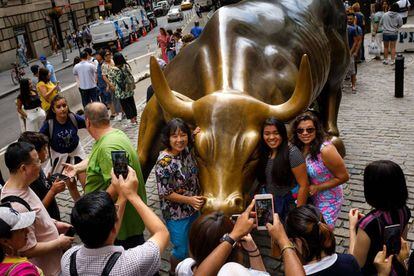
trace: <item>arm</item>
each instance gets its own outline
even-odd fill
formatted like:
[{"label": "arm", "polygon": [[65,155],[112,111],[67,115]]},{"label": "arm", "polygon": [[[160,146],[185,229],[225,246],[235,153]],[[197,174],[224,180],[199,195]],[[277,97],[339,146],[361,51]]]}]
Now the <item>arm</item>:
[{"label": "arm", "polygon": [[23,106],[22,102],[18,99],[16,101],[17,112],[24,118],[27,118],[27,114],[24,112],[22,108]]},{"label": "arm", "polygon": [[[228,242],[222,242],[216,247],[212,253],[211,252],[198,267],[193,276],[212,276],[216,275],[220,269],[224,264],[228,257],[231,253],[233,248]],[[238,241],[249,233],[255,227],[253,218],[249,218],[251,210],[254,208],[254,199],[249,206],[241,215],[237,220],[235,225],[232,231],[229,235],[233,240]]]},{"label": "arm", "polygon": [[63,172],[66,176],[71,177],[75,177],[78,173],[85,172],[87,168],[89,159],[87,158],[84,159],[84,160],[77,164],[73,165],[73,164],[66,163],[62,164],[64,165],[64,170]]},{"label": "arm", "polygon": [[51,188],[43,199],[42,202],[46,209],[47,209],[52,202],[57,194],[64,191],[65,189],[65,181],[57,179],[52,183],[52,184]]},{"label": "arm", "polygon": [[74,239],[73,237],[67,237],[62,234],[56,239],[51,241],[45,242],[37,242],[35,246],[23,252],[21,252],[22,255],[27,257],[30,258],[50,253],[53,250],[60,249],[64,250],[69,249]]},{"label": "arm", "polygon": [[350,236],[350,244],[349,253],[353,255],[356,259],[361,268],[365,265],[365,264],[368,252],[370,245],[371,242],[369,237],[366,232],[362,229],[358,229],[357,233],[353,235],[353,241],[352,241]]},{"label": "arm", "polygon": [[204,203],[203,197],[201,196],[186,196],[178,194],[178,193],[173,192],[167,196],[164,196],[165,199],[175,202],[185,204],[191,205],[194,209],[199,210],[200,210]]},{"label": "arm", "polygon": [[39,91],[43,98],[45,98],[48,102],[50,96],[54,91],[58,89],[58,86],[56,86],[52,89],[51,89],[48,91],[46,86],[44,85],[39,85],[38,87]]},{"label": "arm", "polygon": [[248,252],[250,265],[251,268],[260,271],[266,271],[260,252],[258,248],[250,234],[247,235],[241,239],[241,244],[244,249]]},{"label": "arm", "polygon": [[292,168],[292,172],[295,178],[299,185],[299,188],[297,202],[297,206],[305,205],[307,201],[309,182],[308,177],[306,169],[306,164],[304,163],[294,168]]},{"label": "arm", "polygon": [[328,169],[333,175],[333,178],[319,185],[313,185],[310,187],[316,188],[317,191],[322,191],[330,189],[344,183],[349,180],[349,175],[344,162],[342,158],[339,154],[336,149],[334,145],[328,145],[323,149],[321,153],[322,155],[322,159],[325,165]]},{"label": "arm", "polygon": [[115,186],[119,185],[119,188],[115,188],[122,193],[126,198],[134,207],[143,221],[146,227],[152,236],[149,240],[150,240],[159,246],[160,250],[160,253],[162,253],[168,245],[169,241],[169,233],[166,227],[156,214],[144,203],[137,193],[139,183],[135,171],[131,168],[129,166],[128,170],[129,170],[127,179],[124,181],[121,175],[118,182],[114,183],[110,186]]},{"label": "arm", "polygon": [[[285,274],[287,276],[300,276],[305,275],[302,265],[297,255],[295,249],[289,248],[283,251],[282,257],[284,262]],[[279,250],[284,247],[292,244],[287,236],[284,228],[281,222],[277,213],[274,213],[273,225],[269,223],[266,226],[270,235],[272,239],[275,243]]]}]

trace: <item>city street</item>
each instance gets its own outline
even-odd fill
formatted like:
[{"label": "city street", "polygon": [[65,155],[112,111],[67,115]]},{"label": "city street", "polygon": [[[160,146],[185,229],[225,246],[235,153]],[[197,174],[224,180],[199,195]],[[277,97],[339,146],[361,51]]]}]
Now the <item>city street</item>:
[{"label": "city street", "polygon": [[[183,28],[183,33],[187,33],[190,31],[195,14],[191,9],[187,11],[183,11],[185,20],[176,22],[167,23],[166,16],[157,18],[159,25],[155,28],[144,37],[139,38],[139,41],[129,45],[122,50],[122,52],[127,60],[132,60],[144,55],[144,58],[131,62],[131,66],[135,75],[148,70],[149,53],[155,52],[157,48],[156,38],[159,32],[160,26],[174,31],[179,27]],[[17,95],[20,92],[16,91],[0,99],[0,108],[2,115],[0,118],[0,127],[2,130],[2,134],[0,137],[0,148],[6,146],[17,138],[20,133],[20,125],[18,120],[15,102]],[[72,66],[56,72],[57,78],[60,82],[62,89],[74,83],[75,82],[72,70]],[[10,77],[10,71],[0,73],[0,95],[4,94],[4,92],[13,88]],[[55,71],[68,64],[62,64],[61,54],[48,59],[55,65]],[[78,55],[78,50],[74,49],[72,53],[68,53],[69,61],[71,65],[74,57]],[[26,77],[32,77],[30,69],[26,67]],[[208,15],[206,12],[204,18]],[[203,26],[203,21],[200,22]],[[40,65],[40,62],[35,63]]]}]

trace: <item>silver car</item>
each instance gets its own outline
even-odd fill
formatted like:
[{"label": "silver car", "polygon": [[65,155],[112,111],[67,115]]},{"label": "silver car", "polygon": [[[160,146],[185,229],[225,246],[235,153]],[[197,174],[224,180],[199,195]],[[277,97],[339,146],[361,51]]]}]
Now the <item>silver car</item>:
[{"label": "silver car", "polygon": [[168,23],[171,22],[175,21],[179,21],[183,20],[183,13],[180,7],[174,7],[170,9],[167,15],[167,19]]}]

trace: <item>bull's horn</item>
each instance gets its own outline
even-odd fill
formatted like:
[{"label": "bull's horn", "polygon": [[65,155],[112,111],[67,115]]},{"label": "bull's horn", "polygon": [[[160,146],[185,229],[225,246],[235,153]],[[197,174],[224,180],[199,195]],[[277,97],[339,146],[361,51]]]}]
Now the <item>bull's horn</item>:
[{"label": "bull's horn", "polygon": [[310,104],[313,88],[312,76],[308,56],[304,54],[301,60],[298,76],[296,82],[296,86],[293,94],[290,99],[286,102],[282,104],[278,105],[269,105],[269,112],[268,110],[269,117],[274,117],[281,121],[288,121],[292,119],[299,114],[305,110]]},{"label": "bull's horn", "polygon": [[173,117],[177,117],[181,118],[186,121],[193,121],[193,113],[192,102],[184,101],[180,99],[174,94],[170,88],[164,75],[155,57],[151,56],[150,59],[150,73],[152,85],[153,89],[158,101],[163,109]]}]

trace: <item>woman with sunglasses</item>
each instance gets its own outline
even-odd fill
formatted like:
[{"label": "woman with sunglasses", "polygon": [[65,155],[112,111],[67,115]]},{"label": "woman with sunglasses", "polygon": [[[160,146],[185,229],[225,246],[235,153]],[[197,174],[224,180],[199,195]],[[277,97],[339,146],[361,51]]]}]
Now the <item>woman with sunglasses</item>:
[{"label": "woman with sunglasses", "polygon": [[320,122],[312,113],[306,113],[297,117],[293,124],[292,129],[293,134],[292,143],[298,147],[301,151],[306,160],[307,173],[310,179],[309,194],[312,198],[313,203],[321,212],[327,224],[333,229],[341,208],[343,200],[343,193],[341,185],[349,180],[349,175],[342,158],[333,144],[327,138]]},{"label": "woman with sunglasses", "polygon": [[281,221],[284,221],[288,212],[295,207],[295,199],[292,191],[295,187],[297,182],[299,185],[299,189],[297,197],[297,206],[306,204],[307,200],[309,183],[307,175],[305,161],[299,149],[295,145],[290,145],[285,124],[273,118],[268,118],[265,122],[262,129],[262,137],[260,145],[260,154],[257,172],[257,178],[261,186],[260,190],[273,195],[275,212],[279,214]]}]

